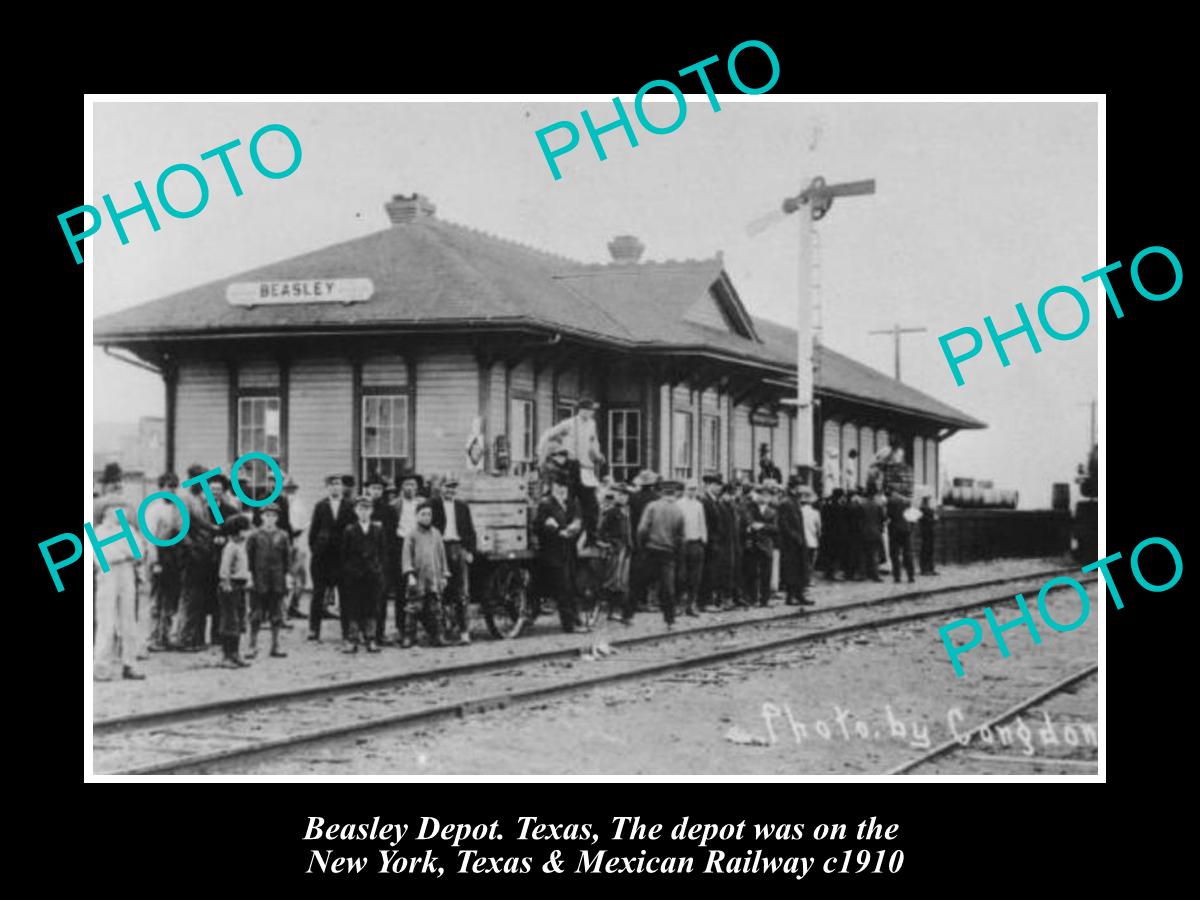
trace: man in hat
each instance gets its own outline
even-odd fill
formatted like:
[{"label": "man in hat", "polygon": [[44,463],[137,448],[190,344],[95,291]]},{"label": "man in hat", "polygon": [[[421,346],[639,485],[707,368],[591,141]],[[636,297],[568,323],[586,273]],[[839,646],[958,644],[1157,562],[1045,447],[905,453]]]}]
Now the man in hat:
[{"label": "man in hat", "polygon": [[[684,516],[676,501],[680,486],[678,481],[665,481],[660,484],[660,497],[649,504],[642,513],[637,530],[637,543],[644,553],[647,581],[657,586],[660,606],[665,621],[669,627],[674,625],[676,610],[676,584],[677,562],[683,546],[685,529]],[[625,619],[632,619],[632,604],[627,608]]]},{"label": "man in hat", "polygon": [[556,441],[578,465],[578,481],[573,487],[583,515],[583,524],[590,537],[595,536],[598,514],[596,491],[600,484],[594,467],[604,464],[605,458],[601,452],[595,421],[597,405],[592,399],[584,397],[580,401],[575,414],[543,432],[538,442],[538,455],[540,460],[546,460],[550,445]]},{"label": "man in hat", "polygon": [[901,582],[901,567],[906,571],[908,583],[915,583],[912,546],[912,527],[907,515],[911,504],[894,488],[889,493],[886,506],[887,530],[892,572],[895,584]]},{"label": "man in hat", "polygon": [[855,495],[859,511],[856,517],[858,528],[857,538],[859,546],[858,556],[860,569],[870,581],[882,582],[878,569],[882,552],[884,517],[884,510],[874,497],[864,492]]},{"label": "man in hat", "polygon": [[553,598],[557,606],[563,631],[569,633],[581,630],[573,584],[575,565],[575,545],[582,528],[582,522],[576,502],[570,496],[569,486],[561,479],[553,482],[550,495],[540,501],[532,528],[539,539],[537,583],[542,597]]},{"label": "man in hat", "polygon": [[770,586],[773,557],[779,532],[777,511],[771,504],[768,490],[760,483],[751,488],[751,502],[746,508],[745,553],[749,598],[751,603],[757,602],[759,606],[765,607],[769,605],[771,590]]},{"label": "man in hat", "polygon": [[344,639],[343,652],[356,653],[360,643],[364,643],[368,653],[379,652],[375,639],[376,632],[374,620],[378,610],[383,589],[383,564],[385,556],[383,529],[380,524],[372,519],[374,504],[372,498],[364,494],[356,499],[354,505],[356,520],[345,527],[341,535],[339,587],[342,624]]},{"label": "man in hat", "polygon": [[778,485],[782,480],[783,476],[780,470],[773,462],[770,456],[770,451],[768,443],[761,443],[759,449],[759,470],[758,481],[761,483],[771,479]]},{"label": "man in hat", "polygon": [[704,492],[700,501],[704,509],[705,523],[707,537],[703,573],[698,606],[702,611],[715,604],[716,609],[722,608],[726,595],[727,571],[729,564],[730,551],[726,517],[722,513],[720,499],[723,486],[721,475],[714,473],[703,475]]},{"label": "man in hat", "polygon": [[[150,574],[151,590],[151,610],[143,624],[148,632],[145,636],[148,651],[168,650],[173,639],[173,625],[178,622],[179,602],[182,589],[184,558],[182,545],[178,543],[170,546],[161,546],[147,541],[147,567]],[[146,510],[145,521],[150,535],[159,540],[170,540],[182,531],[182,515],[177,504],[164,497],[154,501]],[[158,478],[158,490],[174,493],[178,487],[178,477],[169,471]]]},{"label": "man in hat", "polygon": [[628,511],[629,490],[624,484],[613,484],[603,491],[597,545],[603,554],[604,570],[600,593],[610,620],[618,609],[623,614],[628,604],[630,556],[632,541],[632,529]]},{"label": "man in hat", "polygon": [[[658,497],[659,476],[649,468],[639,472],[634,481],[636,490],[630,494],[629,509],[631,528],[636,529],[646,508]],[[647,567],[645,553],[635,540],[631,550],[629,602],[636,608],[645,608],[646,604]]]},{"label": "man in hat", "polygon": [[95,500],[93,527],[99,539],[107,538],[124,528],[131,537],[103,546],[102,554],[110,570],[104,572],[100,564],[100,553],[93,554],[95,584],[94,679],[104,681],[117,677],[140,680],[146,677],[133,666],[141,641],[137,620],[137,603],[138,583],[141,579],[137,563],[145,557],[146,543],[137,530],[136,505],[123,489],[123,475],[118,464],[110,463],[105,468],[101,481],[101,495]]},{"label": "man in hat", "polygon": [[808,577],[808,559],[803,517],[799,501],[800,481],[798,476],[793,475],[788,479],[787,493],[777,507],[778,519],[780,560],[779,577],[780,584],[784,591],[786,605],[800,605],[806,603],[805,593]]},{"label": "man in hat", "polygon": [[476,550],[476,534],[469,505],[457,498],[458,480],[451,476],[443,482],[441,500],[433,505],[433,525],[442,535],[450,576],[445,590],[444,601],[454,613],[459,632],[458,641],[461,645],[470,643],[468,611],[470,585],[469,574]]},{"label": "man in hat", "polygon": [[722,580],[718,583],[717,590],[718,594],[724,602],[722,606],[744,608],[748,605],[744,599],[743,562],[743,522],[739,486],[734,482],[724,484],[720,492],[719,512],[725,537],[725,569],[717,569],[717,574]]},{"label": "man in hat", "polygon": [[[375,625],[374,641],[377,645],[386,645],[386,623],[389,598],[395,596],[398,571],[399,555],[398,516],[394,507],[385,497],[386,480],[378,472],[371,472],[365,481],[366,495],[372,502],[371,520],[379,525],[383,535],[384,551],[382,575],[383,585],[379,595],[379,605],[373,614]],[[401,622],[397,619],[397,630],[401,629]]]},{"label": "man in hat", "polygon": [[308,568],[308,552],[306,536],[310,523],[311,511],[298,493],[298,484],[290,475],[285,478],[283,496],[286,500],[289,512],[290,527],[288,533],[291,544],[291,553],[289,562],[290,586],[290,599],[284,624],[284,628],[292,628],[291,624],[287,619],[305,617],[298,605],[302,594],[309,585]]},{"label": "man in hat", "polygon": [[927,494],[921,499],[919,528],[920,540],[920,574],[932,576],[937,575],[934,561],[936,513],[933,507],[931,497]]},{"label": "man in hat", "polygon": [[680,582],[684,613],[690,617],[698,616],[697,605],[703,576],[704,564],[708,535],[705,509],[698,497],[699,488],[695,479],[689,479],[684,486],[684,496],[677,501],[677,507],[683,516],[684,524],[683,544],[680,555],[681,575]]},{"label": "man in hat", "polygon": [[[326,478],[327,495],[315,505],[308,535],[311,563],[313,589],[309,613],[309,640],[318,642],[328,594],[337,588],[340,576],[342,535],[357,519],[351,503],[343,497],[344,483],[341,475],[333,474]],[[349,634],[343,630],[343,640],[349,640]]]}]

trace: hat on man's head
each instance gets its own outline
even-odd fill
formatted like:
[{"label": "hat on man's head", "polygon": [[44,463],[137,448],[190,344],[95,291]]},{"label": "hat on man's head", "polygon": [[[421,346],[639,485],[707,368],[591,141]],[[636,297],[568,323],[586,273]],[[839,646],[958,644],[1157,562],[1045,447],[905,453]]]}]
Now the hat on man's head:
[{"label": "hat on man's head", "polygon": [[197,463],[190,464],[186,470],[187,480],[194,478],[201,475],[206,471],[205,467]]},{"label": "hat on man's head", "polygon": [[294,478],[293,479],[290,475],[286,476],[283,488],[285,491],[298,489],[298,485]]},{"label": "hat on man's head", "polygon": [[165,472],[158,478],[158,487],[163,488],[174,488],[179,486],[179,480],[175,472]]},{"label": "hat on man's head", "polygon": [[372,472],[367,477],[364,483],[364,486],[378,485],[383,486],[385,485],[385,480],[383,476],[377,472]]},{"label": "hat on man's head", "polygon": [[702,480],[704,484],[717,484],[719,485],[723,483],[723,477],[718,473],[707,473],[702,476]]},{"label": "hat on man's head", "polygon": [[110,462],[104,467],[101,479],[101,484],[114,484],[121,483],[123,479],[123,475],[122,470],[119,464],[115,462]]},{"label": "hat on man's head", "polygon": [[803,484],[803,479],[798,475],[792,474],[787,479],[787,489],[791,491],[795,490]]},{"label": "hat on man's head", "polygon": [[355,476],[351,474],[346,474],[341,476],[341,482],[346,488],[351,490],[354,488],[356,481]]},{"label": "hat on man's head", "polygon": [[652,470],[648,469],[644,469],[635,477],[635,484],[639,486],[650,486],[658,483],[660,479],[659,475]]},{"label": "hat on man's head", "polygon": [[273,513],[277,515],[281,514],[281,507],[275,503],[271,503],[261,509],[261,513],[265,515],[267,513]]},{"label": "hat on man's head", "polygon": [[659,485],[660,489],[665,492],[677,492],[681,490],[683,486],[681,482],[677,480],[666,480],[660,482]]},{"label": "hat on man's head", "polygon": [[355,508],[365,507],[372,508],[375,502],[368,496],[364,494],[357,497],[355,501]]},{"label": "hat on man's head", "polygon": [[459,482],[457,478],[453,476],[449,476],[442,484],[442,488],[456,488],[459,486]]},{"label": "hat on man's head", "polygon": [[325,481],[326,484],[339,483],[343,483],[343,476],[340,474],[330,474],[326,476]]},{"label": "hat on man's head", "polygon": [[594,410],[598,407],[596,403],[592,398],[586,397],[580,400],[578,404],[578,410]]}]

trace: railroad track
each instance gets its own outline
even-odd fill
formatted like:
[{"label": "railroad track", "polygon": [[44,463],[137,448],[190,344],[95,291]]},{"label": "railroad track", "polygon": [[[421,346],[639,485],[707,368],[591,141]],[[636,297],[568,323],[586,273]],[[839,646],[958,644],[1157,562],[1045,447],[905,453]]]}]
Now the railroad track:
[{"label": "railroad track", "polygon": [[928,767],[957,755],[968,760],[987,763],[993,767],[1009,762],[1027,762],[1032,759],[1034,764],[1042,768],[1060,768],[1062,774],[1082,775],[1095,773],[1097,760],[1047,756],[1026,756],[995,754],[983,754],[971,752],[972,747],[978,748],[981,735],[986,729],[989,733],[1022,714],[1043,706],[1051,699],[1073,690],[1081,683],[1098,675],[1098,664],[1089,664],[962,733],[960,737],[948,740],[932,748],[922,755],[888,771],[888,775],[908,774],[919,768]]},{"label": "railroad track", "polygon": [[[682,631],[658,633],[612,642],[622,656],[608,659],[609,670],[596,676],[563,678],[560,670],[581,654],[578,647],[453,666],[110,719],[95,723],[94,765],[99,774],[159,774],[201,771],[222,764],[281,753],[306,745],[382,730],[415,726],[625,681],[652,677],[847,634],[958,613],[1012,600],[1012,592],[942,607],[926,608],[757,640],[698,653],[684,653],[642,664],[636,653],[665,644],[669,648],[718,632],[781,631],[795,624],[905,603],[918,603],[941,594],[979,590],[999,584],[1045,578],[1074,569],[1052,569],[1015,576],[912,592],[813,611],[739,622],[727,621]],[[521,682],[500,693],[490,692],[481,682],[503,674]],[[431,681],[440,693],[461,693],[457,699],[421,697],[415,690]],[[137,764],[125,765],[131,756]],[[102,765],[115,762],[123,768]]]}]

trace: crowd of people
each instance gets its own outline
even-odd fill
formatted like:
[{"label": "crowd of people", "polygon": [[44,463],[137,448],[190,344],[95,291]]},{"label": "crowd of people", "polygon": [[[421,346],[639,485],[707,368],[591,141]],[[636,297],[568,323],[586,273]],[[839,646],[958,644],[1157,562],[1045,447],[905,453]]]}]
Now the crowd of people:
[{"label": "crowd of people", "polygon": [[[95,669],[97,679],[144,677],[135,664],[154,652],[193,652],[219,646],[222,667],[243,668],[258,655],[261,630],[270,630],[269,658],[286,658],[280,635],[306,619],[308,641],[320,642],[325,619],[338,619],[343,653],[375,653],[385,646],[413,647],[422,629],[430,646],[470,643],[471,574],[479,549],[471,507],[458,497],[459,483],[449,475],[428,480],[410,471],[393,480],[370,473],[357,496],[354,476],[331,474],[326,479],[326,494],[309,512],[299,498],[295,481],[286,475],[273,502],[261,508],[240,504],[223,475],[208,480],[211,499],[197,483],[180,496],[190,519],[184,540],[164,548],[135,535],[140,561],[125,541],[106,546],[104,571],[97,560]],[[552,605],[566,633],[590,629],[580,613],[580,568],[591,567],[589,584],[601,613],[628,626],[638,612],[656,604],[669,628],[678,616],[770,605],[776,586],[787,605],[812,606],[807,591],[817,570],[828,580],[880,580],[880,563],[890,554],[892,576],[913,581],[913,527],[920,523],[922,574],[933,574],[933,510],[926,496],[918,512],[899,490],[871,482],[864,491],[835,489],[823,500],[795,474],[784,481],[763,447],[755,477],[727,481],[716,473],[680,483],[644,469],[627,485],[599,475],[605,463],[595,432],[594,403],[584,401],[575,415],[542,434],[531,487],[532,599]],[[125,496],[119,466],[106,467],[93,519],[98,530],[114,525],[113,511],[123,507],[130,522],[137,505]],[[147,507],[144,526],[159,538],[183,531],[180,506],[162,497]],[[178,478],[169,472],[159,479],[160,491],[178,492]],[[395,633],[387,634],[388,610],[394,605]],[[196,464],[188,469],[189,480],[206,471]]]}]

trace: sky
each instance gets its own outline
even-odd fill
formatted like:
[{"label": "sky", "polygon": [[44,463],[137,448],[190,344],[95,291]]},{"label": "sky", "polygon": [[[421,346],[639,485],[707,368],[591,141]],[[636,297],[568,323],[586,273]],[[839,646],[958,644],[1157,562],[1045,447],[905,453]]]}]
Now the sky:
[{"label": "sky", "polygon": [[[108,192],[119,210],[137,203],[133,182],[139,178],[152,194],[159,173],[176,162],[197,165],[209,180],[209,204],[195,217],[175,220],[159,210],[161,230],[154,232],[143,214],[124,220],[130,242],[122,247],[110,222],[87,241],[97,316],[390,226],[382,206],[393,193],[425,193],[443,218],[587,262],[608,261],[607,241],[617,234],[636,234],[647,247],[643,259],[707,258],[722,250],[726,269],[750,313],[794,325],[799,277],[796,215],[751,238],[745,227],[821,174],[829,183],[875,178],[876,195],[839,199],[819,224],[824,344],[887,373],[893,370],[893,339],[867,332],[897,324],[929,329],[902,339],[903,381],[989,424],[986,430],[957,433],[943,445],[942,475],[984,478],[1020,493],[1022,507],[1048,506],[1051,482],[1069,481],[1089,450],[1090,403],[1097,395],[1098,281],[1082,285],[1081,276],[1109,262],[1097,256],[1097,113],[1093,103],[811,103],[764,95],[753,98],[721,95],[717,113],[702,94],[689,96],[684,123],[670,135],[651,135],[630,115],[640,144],[632,148],[620,129],[602,136],[609,158],[599,161],[580,122],[582,108],[600,125],[615,118],[611,99],[590,97],[568,102],[260,102],[96,103],[93,112],[93,206]],[[1075,287],[1088,299],[1093,321],[1080,338],[1060,343],[1039,333],[1043,352],[1035,355],[1024,336],[1005,343],[1012,364],[1004,369],[990,347],[963,366],[965,385],[957,387],[936,338],[991,315],[1001,332],[1016,326],[1018,301],[1035,321],[1038,298],[1057,284]],[[124,422],[163,413],[163,388],[157,376],[96,352],[94,356],[94,422]],[[258,175],[246,154],[251,135],[268,123],[283,123],[298,135],[304,156],[295,173],[275,181]],[[583,133],[579,147],[558,159],[563,178],[554,180],[537,143],[535,131],[560,120],[572,120]],[[200,154],[236,138],[243,144],[230,154],[245,194],[235,198],[217,160],[200,161]],[[1064,333],[1079,324],[1079,310],[1059,297],[1049,308],[1050,323]],[[274,133],[261,143],[264,163],[282,169],[290,159],[286,140]],[[199,196],[186,175],[169,180],[171,202],[186,210]],[[651,121],[666,125],[677,112],[671,100],[647,105]]]}]

